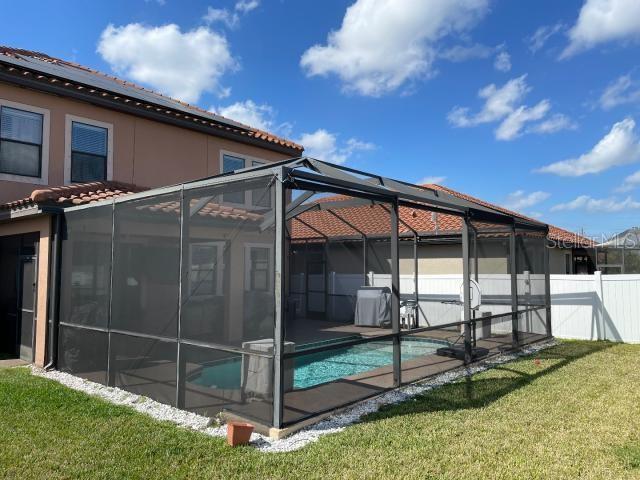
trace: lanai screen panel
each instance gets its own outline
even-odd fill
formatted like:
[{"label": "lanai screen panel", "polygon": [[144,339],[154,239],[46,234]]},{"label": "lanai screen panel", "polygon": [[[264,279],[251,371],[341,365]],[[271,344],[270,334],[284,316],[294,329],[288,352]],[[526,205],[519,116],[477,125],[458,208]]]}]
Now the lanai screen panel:
[{"label": "lanai screen panel", "polygon": [[284,381],[283,418],[286,425],[373,395],[393,386],[393,341],[377,337],[391,334],[391,217],[389,211],[392,204],[353,196],[332,194],[319,187],[317,191],[293,190],[288,194],[286,268],[289,273],[285,289],[287,306],[284,330]]},{"label": "lanai screen panel", "polygon": [[476,318],[504,314],[512,312],[512,300],[511,255],[510,246],[513,229],[511,225],[498,224],[472,221],[470,225],[470,247],[469,258],[470,262],[469,269],[472,279],[477,282],[480,287],[482,298],[480,307],[471,313]]},{"label": "lanai screen panel", "polygon": [[547,331],[547,323],[546,294],[547,282],[545,281],[546,263],[545,249],[548,248],[545,233],[523,230],[516,230],[517,292],[518,310],[528,310],[519,315],[518,322],[518,331],[521,332],[520,343],[527,343],[527,339],[536,339],[540,335],[545,335]]},{"label": "lanai screen panel", "polygon": [[274,178],[269,176],[184,191],[182,286],[182,302],[180,328],[181,344],[181,380],[179,388],[186,409],[210,415],[226,409],[270,425],[273,415],[273,367],[275,312],[275,195]]},{"label": "lanai screen panel", "polygon": [[[287,230],[287,269],[288,273],[286,311],[285,340],[295,346],[296,350],[310,346],[318,342],[346,340],[361,337],[365,330],[372,335],[384,333],[380,325],[364,325],[358,322],[357,312],[358,296],[368,287],[379,287],[380,295],[387,301],[390,295],[390,248],[389,239],[390,225],[389,206],[345,195],[332,195],[322,192],[310,192],[302,190],[293,190],[289,196]],[[384,328],[391,328],[388,321]]]},{"label": "lanai screen panel", "polygon": [[115,386],[173,405],[176,399],[176,363],[180,270],[180,222],[181,200],[178,192],[114,204],[114,252],[111,330],[110,373]]},{"label": "lanai screen panel", "polygon": [[60,294],[59,369],[102,384],[107,384],[107,357],[108,335],[106,331],[109,322],[111,270],[112,228],[112,205],[78,210],[65,214],[64,232],[62,244],[62,257]]}]

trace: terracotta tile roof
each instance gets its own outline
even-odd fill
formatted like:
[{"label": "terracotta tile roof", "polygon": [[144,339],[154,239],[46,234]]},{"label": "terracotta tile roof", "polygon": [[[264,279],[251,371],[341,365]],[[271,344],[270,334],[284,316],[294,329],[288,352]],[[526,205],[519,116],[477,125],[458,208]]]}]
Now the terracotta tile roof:
[{"label": "terracotta tile roof", "polygon": [[[118,95],[127,94],[147,103],[161,113],[186,119],[185,113],[189,113],[194,116],[193,121],[206,124],[215,129],[222,129],[233,133],[291,149],[300,152],[304,150],[302,146],[292,141],[205,110],[198,107],[151,90],[136,84],[76,63],[53,57],[43,53],[39,52],[0,45],[0,55],[21,61],[20,65],[33,70],[52,75],[52,72],[44,72],[40,63],[57,67],[55,74],[62,76],[75,84],[64,83],[70,88],[83,89],[82,81],[94,87],[114,94],[114,99],[127,102]],[[56,78],[41,76],[44,82],[49,81],[53,82]],[[99,91],[97,95],[104,93]],[[142,108],[147,107],[146,103]]]},{"label": "terracotta tile roof", "polygon": [[[49,205],[65,207],[90,204],[100,201],[148,190],[148,188],[120,182],[107,181],[103,182],[93,182],[54,187],[50,187],[34,190],[30,196],[19,200],[0,205],[0,210],[18,210],[32,207]],[[197,212],[200,217],[213,218],[224,220],[231,220],[257,222],[263,220],[263,215],[243,209],[220,204],[210,201]],[[137,208],[141,210],[147,210],[152,212],[179,213],[180,205],[178,201],[161,201],[157,203],[141,203]],[[191,200],[191,206],[196,205],[199,200]]]},{"label": "terracotta tile roof", "polygon": [[29,197],[21,199],[0,205],[0,209],[5,210],[14,210],[37,206],[52,205],[63,207],[93,203],[100,201],[147,190],[147,188],[121,182],[111,181],[101,181],[75,184],[63,186],[50,187],[34,190]]},{"label": "terracotta tile roof", "polygon": [[[232,207],[214,202],[209,202],[198,211],[199,217],[213,218],[223,220],[247,221],[254,222],[261,221],[265,216],[244,209]],[[153,212],[160,212],[179,214],[180,210],[180,203],[177,201],[167,201],[154,204],[142,204],[137,207],[140,210],[147,210]],[[199,203],[199,199],[191,199],[190,204],[191,208]]]},{"label": "terracotta tile roof", "polygon": [[[356,236],[363,232],[368,235],[388,234],[390,230],[390,217],[388,211],[380,205],[367,205],[334,210],[337,214],[355,227],[351,227],[326,211],[311,210],[300,214],[292,223],[292,235],[293,239],[318,238],[322,236],[319,232],[329,237]],[[450,234],[459,234],[462,227],[462,217],[406,207],[400,207],[399,212],[401,221],[399,227],[400,233],[411,233],[409,227],[422,235],[437,234],[443,235]],[[591,247],[595,245],[591,240],[555,226],[549,225],[549,239],[566,243],[568,245]],[[535,220],[518,213],[462,193],[440,185],[430,184],[424,186],[445,192],[455,196],[501,212],[528,220]],[[316,200],[320,202],[332,202],[346,200],[350,198],[341,194]]]},{"label": "terracotta tile roof", "polygon": [[[549,233],[548,238],[555,241],[564,242],[571,245],[587,247],[594,247],[596,242],[585,237],[553,225],[549,225]],[[486,206],[507,214],[514,215],[527,220],[536,220],[529,217],[502,207],[451,189],[447,187],[435,184],[425,186],[437,189],[458,197]]]}]

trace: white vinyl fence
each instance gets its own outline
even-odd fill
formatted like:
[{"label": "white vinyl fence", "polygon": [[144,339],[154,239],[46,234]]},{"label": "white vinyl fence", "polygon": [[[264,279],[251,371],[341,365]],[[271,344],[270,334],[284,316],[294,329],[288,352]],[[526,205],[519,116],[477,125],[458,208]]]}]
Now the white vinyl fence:
[{"label": "white vinyl fence", "polygon": [[632,343],[640,343],[640,275],[604,275],[597,272],[593,275],[551,275],[552,317],[552,327],[554,336],[561,338],[620,341]]},{"label": "white vinyl fence", "polygon": [[[552,325],[553,335],[560,338],[620,341],[640,344],[640,275],[604,275],[597,272],[593,275],[551,275]],[[459,321],[461,307],[448,301],[458,299],[462,275],[420,275],[418,279],[420,298],[419,320],[421,326],[443,324]],[[364,276],[356,274],[336,274],[331,272],[326,280],[329,316],[335,320],[346,321],[352,318],[356,292],[364,283]],[[509,298],[500,299],[500,295],[510,291],[510,275],[480,275],[479,282],[484,296],[494,299],[481,307],[480,311],[493,315],[510,311]],[[520,294],[536,296],[544,293],[544,276],[523,274],[518,276],[518,290]],[[292,294],[299,295],[299,304],[305,309],[304,276],[295,275],[292,282]],[[408,297],[415,292],[413,275],[400,275],[401,296]],[[390,275],[370,273],[367,282],[370,286],[391,286]],[[323,290],[324,275],[309,277],[309,290]],[[309,294],[309,307],[313,303],[324,305],[324,293]]]}]

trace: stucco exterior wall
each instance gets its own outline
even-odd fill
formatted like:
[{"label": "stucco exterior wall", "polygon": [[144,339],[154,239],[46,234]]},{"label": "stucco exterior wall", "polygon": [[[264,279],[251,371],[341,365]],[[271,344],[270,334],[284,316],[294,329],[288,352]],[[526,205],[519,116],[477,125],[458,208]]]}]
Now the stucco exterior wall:
[{"label": "stucco exterior wall", "polygon": [[[418,273],[424,275],[455,274],[462,274],[462,248],[460,244],[420,244],[418,248]],[[338,242],[330,244],[329,261],[328,270],[338,273],[361,273],[364,269],[361,243],[355,241],[351,248],[346,248]],[[478,269],[480,273],[492,274],[509,273],[509,263],[508,252],[503,245],[484,243],[478,261]],[[368,270],[377,273],[391,273],[389,243],[380,243],[369,248]],[[400,275],[414,274],[413,242],[401,242],[399,249],[399,259]],[[550,252],[550,270],[552,274],[564,273],[565,265],[564,255],[572,252],[567,249],[552,248]]]},{"label": "stucco exterior wall", "polygon": [[[225,151],[267,161],[274,161],[287,158],[284,154],[190,130],[118,112],[71,99],[34,91],[0,82],[0,99],[49,110],[49,168],[46,185],[64,185],[64,170],[66,115],[72,115],[110,124],[113,128],[113,174],[111,179],[148,187],[157,187],[205,177],[221,173],[221,152]],[[35,189],[43,187],[39,184],[0,180],[0,204],[25,197]]]}]

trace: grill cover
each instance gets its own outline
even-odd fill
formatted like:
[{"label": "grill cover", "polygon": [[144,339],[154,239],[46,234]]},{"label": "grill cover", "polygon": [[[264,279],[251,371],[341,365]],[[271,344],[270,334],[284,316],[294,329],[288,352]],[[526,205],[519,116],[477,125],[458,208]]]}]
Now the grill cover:
[{"label": "grill cover", "polygon": [[384,325],[390,325],[391,319],[391,290],[387,287],[362,287],[357,290],[357,295],[354,324],[358,326],[369,326],[380,327]]}]

